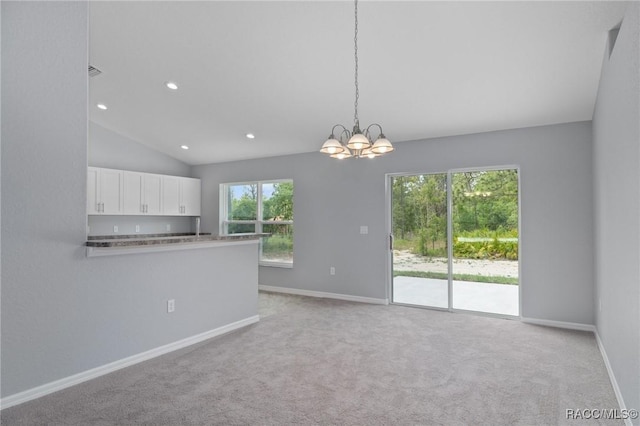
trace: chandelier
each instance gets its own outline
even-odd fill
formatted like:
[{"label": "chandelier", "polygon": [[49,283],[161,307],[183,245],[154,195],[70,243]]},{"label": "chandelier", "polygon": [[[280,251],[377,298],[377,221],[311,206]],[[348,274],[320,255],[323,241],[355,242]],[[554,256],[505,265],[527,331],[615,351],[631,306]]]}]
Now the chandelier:
[{"label": "chandelier", "polygon": [[[369,125],[365,130],[361,130],[359,121],[358,112],[359,89],[358,84],[358,0],[355,0],[355,20],[354,43],[355,73],[355,91],[354,114],[354,123],[353,130],[349,131],[346,127],[340,124],[333,126],[331,133],[327,140],[321,147],[320,152],[328,154],[331,158],[343,159],[352,157],[357,158],[374,158],[394,150],[393,146],[383,133],[382,127],[376,123]],[[372,127],[378,133],[374,143],[371,131]],[[336,128],[339,132],[336,138]]]}]

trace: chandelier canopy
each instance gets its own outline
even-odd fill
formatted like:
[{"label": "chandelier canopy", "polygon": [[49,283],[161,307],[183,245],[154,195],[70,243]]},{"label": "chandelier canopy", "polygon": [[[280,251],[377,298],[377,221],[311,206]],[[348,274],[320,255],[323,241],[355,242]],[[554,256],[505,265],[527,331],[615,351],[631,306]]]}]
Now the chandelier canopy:
[{"label": "chandelier canopy", "polygon": [[[376,123],[367,126],[364,131],[360,129],[358,113],[359,88],[358,83],[358,0],[355,0],[354,52],[355,66],[355,91],[354,114],[354,123],[353,130],[349,131],[346,127],[340,124],[334,125],[330,135],[325,143],[321,147],[320,152],[328,154],[330,157],[339,159],[352,158],[359,158],[366,157],[371,159],[395,150],[393,146],[383,133],[382,126]],[[374,141],[371,130],[377,131],[377,136]],[[336,128],[339,131],[336,137]]]}]

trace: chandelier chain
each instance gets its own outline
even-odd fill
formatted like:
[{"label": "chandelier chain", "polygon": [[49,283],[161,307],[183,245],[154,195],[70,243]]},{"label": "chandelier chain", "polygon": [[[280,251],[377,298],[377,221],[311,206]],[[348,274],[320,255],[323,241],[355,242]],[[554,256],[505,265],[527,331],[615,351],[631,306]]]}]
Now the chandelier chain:
[{"label": "chandelier chain", "polygon": [[355,91],[354,114],[354,125],[358,125],[359,120],[358,113],[359,88],[358,85],[358,0],[355,0],[355,18],[354,41],[354,48],[355,70]]}]

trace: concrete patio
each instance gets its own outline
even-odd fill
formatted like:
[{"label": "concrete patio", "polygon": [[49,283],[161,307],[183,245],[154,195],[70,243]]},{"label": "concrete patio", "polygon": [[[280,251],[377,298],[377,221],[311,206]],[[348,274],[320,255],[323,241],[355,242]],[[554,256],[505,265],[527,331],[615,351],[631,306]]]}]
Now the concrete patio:
[{"label": "concrete patio", "polygon": [[[453,281],[453,308],[457,309],[517,316],[519,315],[518,285],[512,285],[459,281]],[[443,308],[448,308],[448,284],[447,280],[432,279],[400,276],[394,278],[392,302],[397,303]]]}]

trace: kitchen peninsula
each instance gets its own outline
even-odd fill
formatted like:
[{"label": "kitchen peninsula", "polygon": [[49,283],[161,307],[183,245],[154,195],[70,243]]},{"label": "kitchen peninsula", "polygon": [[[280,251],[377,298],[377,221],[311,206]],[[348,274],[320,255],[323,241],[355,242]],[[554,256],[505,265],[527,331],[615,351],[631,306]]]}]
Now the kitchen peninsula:
[{"label": "kitchen peninsula", "polygon": [[220,235],[183,233],[179,234],[161,234],[110,236],[89,236],[86,244],[88,257],[140,253],[145,253],[157,251],[166,251],[222,247],[227,245],[258,244],[260,238],[269,234],[242,234]]}]

